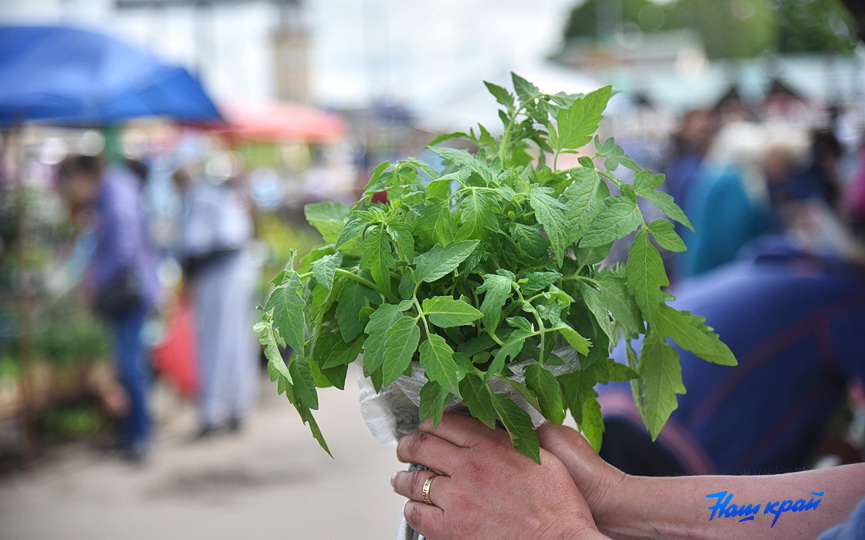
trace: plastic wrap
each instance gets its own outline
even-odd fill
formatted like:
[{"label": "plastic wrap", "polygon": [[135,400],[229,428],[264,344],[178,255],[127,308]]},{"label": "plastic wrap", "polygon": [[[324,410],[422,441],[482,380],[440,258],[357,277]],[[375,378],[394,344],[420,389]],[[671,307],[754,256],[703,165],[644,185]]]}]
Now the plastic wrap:
[{"label": "plastic wrap", "polygon": [[[419,398],[421,389],[427,381],[423,367],[414,362],[411,376],[402,375],[392,384],[376,392],[370,380],[362,375],[359,379],[361,413],[372,434],[383,444],[395,446],[400,436],[416,431],[419,421]],[[494,377],[490,382],[490,387],[495,393],[507,395],[531,416],[535,429],[547,421],[539,412],[507,383]],[[554,350],[554,354],[564,361],[562,365],[547,367],[555,376],[579,370],[579,360],[575,351],[567,345]],[[527,363],[519,363],[508,366],[515,375],[510,379],[521,383],[525,381],[524,370]],[[445,412],[459,412],[468,414],[467,408],[457,398],[445,406]]]}]

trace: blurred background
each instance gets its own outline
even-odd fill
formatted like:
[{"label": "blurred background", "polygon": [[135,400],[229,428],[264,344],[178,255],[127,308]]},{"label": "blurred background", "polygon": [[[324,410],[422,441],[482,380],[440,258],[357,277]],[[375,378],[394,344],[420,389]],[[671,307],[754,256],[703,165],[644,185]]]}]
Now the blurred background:
[{"label": "blurred background", "polygon": [[[336,459],[326,457],[266,377],[251,327],[272,276],[284,266],[291,248],[303,253],[322,240],[304,219],[304,204],[323,201],[353,203],[378,162],[423,154],[425,143],[441,133],[466,130],[480,122],[494,133],[501,130],[494,103],[481,81],[508,86],[514,71],[546,91],[580,93],[611,83],[616,91],[600,130],[615,138],[642,166],[668,174],[668,190],[697,223],[701,201],[690,203],[697,180],[722,166],[736,167],[743,197],[723,200],[722,212],[750,225],[725,247],[666,261],[674,281],[683,281],[736,260],[739,249],[769,230],[788,230],[804,244],[859,262],[865,208],[862,133],[865,123],[865,8],[842,0],[419,0],[0,0],[0,538],[284,538],[392,538],[403,502],[389,491],[388,477],[400,467],[391,450],[373,439],[358,414],[356,388],[322,394],[321,424]],[[833,462],[862,460],[862,391],[854,376],[842,411],[832,416],[835,449],[808,459]],[[104,287],[131,297],[104,297]]]}]

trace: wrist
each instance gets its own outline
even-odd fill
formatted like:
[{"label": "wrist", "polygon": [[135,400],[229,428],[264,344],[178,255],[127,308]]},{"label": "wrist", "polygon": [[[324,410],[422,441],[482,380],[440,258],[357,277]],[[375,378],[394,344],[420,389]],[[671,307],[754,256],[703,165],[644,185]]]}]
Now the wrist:
[{"label": "wrist", "polygon": [[629,515],[631,508],[627,503],[635,489],[634,484],[638,481],[638,477],[628,475],[615,468],[610,467],[609,471],[598,484],[589,503],[596,524],[600,531],[611,531],[617,529],[622,522],[631,519]]}]

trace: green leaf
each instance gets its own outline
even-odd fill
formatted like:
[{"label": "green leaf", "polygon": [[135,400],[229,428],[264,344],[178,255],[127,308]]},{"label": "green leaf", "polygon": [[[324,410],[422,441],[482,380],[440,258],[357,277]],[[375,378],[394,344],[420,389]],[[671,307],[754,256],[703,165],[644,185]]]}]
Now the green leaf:
[{"label": "green leaf", "polygon": [[508,432],[514,447],[540,464],[540,451],[539,442],[531,418],[528,413],[521,408],[508,397],[500,394],[493,394],[493,405],[500,419]]},{"label": "green leaf", "polygon": [[388,237],[380,226],[374,230],[366,237],[362,243],[362,247],[363,251],[360,262],[361,266],[370,270],[374,282],[384,291],[390,290],[390,271],[395,269],[395,260],[393,256],[393,249]]},{"label": "green leaf", "polygon": [[318,398],[314,379],[312,375],[311,368],[306,359],[296,354],[289,363],[288,369],[292,379],[294,392],[299,402],[310,409],[318,409]]},{"label": "green leaf", "polygon": [[307,221],[320,232],[325,242],[330,243],[336,243],[339,236],[350,213],[350,209],[341,203],[331,202],[321,202],[319,203],[309,204],[304,207],[304,211]]},{"label": "green leaf", "polygon": [[611,313],[615,322],[622,326],[629,334],[635,336],[640,333],[644,333],[645,327],[639,308],[628,289],[624,278],[609,272],[605,272],[598,277],[602,286],[600,293],[603,300],[603,304]]},{"label": "green leaf", "polygon": [[489,91],[496,99],[498,103],[505,106],[508,111],[512,111],[514,108],[514,96],[511,94],[504,88],[493,83],[485,81],[483,82]]},{"label": "green leaf", "polygon": [[636,195],[642,195],[651,192],[660,187],[665,182],[665,175],[661,174],[654,174],[650,171],[643,170],[638,172],[635,176],[633,184]]},{"label": "green leaf", "polygon": [[560,332],[567,342],[579,353],[583,355],[587,355],[591,346],[591,342],[581,335],[575,330],[569,326],[564,324],[562,324],[553,329]]},{"label": "green leaf", "polygon": [[665,297],[661,288],[669,285],[662,259],[657,249],[649,240],[648,233],[645,229],[641,229],[637,234],[629,250],[629,254],[625,269],[625,275],[628,288],[647,320],[651,321]]},{"label": "green leaf", "polygon": [[571,225],[566,214],[568,208],[565,204],[545,193],[542,188],[534,187],[530,193],[529,202],[534,211],[538,221],[542,224],[551,244],[557,263],[561,265],[567,248],[569,244],[569,238],[571,231]]},{"label": "green leaf", "polygon": [[335,243],[335,249],[338,249],[363,232],[371,223],[366,215],[360,214],[355,214],[346,222],[339,234]]},{"label": "green leaf", "polygon": [[508,277],[496,274],[485,274],[483,277],[484,281],[482,285],[475,290],[479,294],[484,294],[484,298],[480,307],[480,311],[483,315],[483,321],[485,328],[492,330],[498,327],[501,318],[502,310],[504,305],[513,293],[513,281]]},{"label": "green leaf", "polygon": [[451,394],[437,383],[433,381],[429,381],[420,389],[419,402],[419,418],[421,421],[427,418],[433,418],[434,426],[439,425],[442,419],[444,409],[450,399]]},{"label": "green leaf", "polygon": [[601,246],[626,236],[638,228],[643,222],[642,215],[636,203],[624,197],[614,197],[609,204],[594,220],[580,241],[580,245],[586,247]]},{"label": "green leaf", "polygon": [[365,340],[365,336],[360,336],[347,343],[338,338],[330,341],[330,349],[322,352],[317,345],[315,357],[321,369],[329,369],[350,364],[356,360],[360,354]]},{"label": "green leaf", "polygon": [[691,352],[709,362],[729,366],[737,366],[737,360],[729,348],[711,328],[705,324],[706,318],[692,315],[687,311],[679,311],[665,304],[657,313],[656,322],[661,333],[673,338],[680,347]]},{"label": "green leaf", "polygon": [[337,304],[335,316],[341,336],[345,342],[350,342],[364,329],[359,317],[361,309],[369,303],[376,304],[382,300],[378,294],[367,287],[353,280],[346,280],[337,297]]},{"label": "green leaf", "polygon": [[549,240],[539,231],[540,227],[533,227],[518,223],[511,223],[509,229],[510,235],[515,243],[532,258],[539,259],[548,256],[550,245]]},{"label": "green leaf", "polygon": [[513,85],[516,93],[519,99],[524,102],[538,96],[540,94],[540,90],[532,83],[517,74],[512,72],[511,75]]},{"label": "green leaf", "polygon": [[471,415],[481,421],[491,429],[495,429],[496,425],[496,421],[495,410],[493,404],[493,393],[490,389],[487,383],[478,376],[473,374],[469,374],[459,383],[460,393],[463,402],[468,408]]},{"label": "green leaf", "polygon": [[617,338],[617,334],[614,330],[614,321],[611,317],[611,312],[607,306],[602,293],[591,285],[587,283],[582,283],[580,289],[584,301],[589,310],[592,314],[599,327],[611,342],[615,342]]},{"label": "green leaf", "polygon": [[316,280],[328,289],[332,289],[335,272],[337,268],[342,263],[342,252],[334,254],[327,255],[313,262],[311,266],[313,274]]},{"label": "green leaf", "polygon": [[411,262],[415,257],[414,248],[415,243],[412,234],[413,226],[405,222],[400,222],[387,225],[386,232],[396,246],[399,253],[403,255],[404,260]]},{"label": "green leaf", "polygon": [[499,227],[496,215],[501,211],[495,195],[487,191],[471,190],[462,200],[460,205],[461,209],[458,215],[459,225],[456,236],[457,240],[467,240],[486,238],[488,230],[497,230]]},{"label": "green leaf", "polygon": [[467,325],[482,317],[483,313],[462,300],[458,300],[451,297],[439,296],[424,299],[422,303],[423,312],[428,318],[431,323],[441,328],[446,328]]},{"label": "green leaf", "polygon": [[544,272],[529,272],[524,279],[519,282],[520,289],[523,295],[527,297],[535,294],[546,289],[551,285],[557,282],[563,278],[562,274],[558,272],[542,271]]},{"label": "green leaf", "polygon": [[419,256],[416,265],[416,280],[431,283],[454,271],[476,248],[479,244],[479,240],[467,240],[449,244],[443,247],[437,243],[430,251]]},{"label": "green leaf", "polygon": [[685,244],[681,238],[674,230],[674,225],[669,221],[662,219],[657,219],[648,225],[649,230],[657,243],[663,248],[673,252],[681,252],[687,249]]},{"label": "green leaf", "polygon": [[[609,170],[614,170],[620,164],[637,173],[643,170],[637,163],[632,160],[620,146],[616,145],[614,138],[611,137],[603,141],[596,135],[594,139],[596,151],[599,156],[608,158],[607,166]],[[611,160],[616,163],[610,163]]]},{"label": "green leaf", "polygon": [[415,225],[417,233],[422,234],[428,234],[433,242],[446,246],[454,240],[456,225],[452,214],[444,201],[423,208],[420,213],[420,217]]},{"label": "green leaf", "polygon": [[420,336],[420,329],[415,318],[403,315],[386,333],[384,350],[383,377],[382,384],[386,386],[394,382],[408,368],[417,349]]},{"label": "green leaf", "polygon": [[506,365],[507,361],[515,359],[520,353],[525,343],[525,340],[529,333],[523,330],[517,330],[512,332],[505,343],[494,355],[494,360],[488,368],[486,373],[485,380],[489,380],[490,376],[496,376],[500,374]]},{"label": "green leaf", "polygon": [[604,428],[604,424],[600,405],[597,399],[597,393],[593,390],[588,398],[583,403],[581,409],[581,421],[579,425],[580,430],[596,452],[600,452]]},{"label": "green leaf", "polygon": [[577,149],[591,142],[592,136],[597,129],[603,113],[612,94],[612,86],[606,86],[590,93],[584,97],[576,99],[568,108],[560,109],[556,115],[557,129],[550,132],[550,144],[554,150]]},{"label": "green leaf", "polygon": [[526,367],[525,375],[526,377],[525,383],[528,389],[536,396],[541,408],[540,411],[549,421],[556,423],[561,423],[565,417],[565,413],[560,385],[556,379],[549,371],[539,364],[531,364]]},{"label": "green leaf", "polygon": [[660,210],[670,218],[680,223],[692,231],[694,231],[694,228],[682,209],[675,203],[673,197],[668,194],[661,191],[653,191],[640,194],[640,196],[650,201]]},{"label": "green leaf", "polygon": [[304,314],[305,303],[301,295],[302,285],[298,275],[294,271],[283,287],[278,288],[273,291],[265,307],[268,311],[272,310],[274,327],[285,342],[295,351],[303,351],[305,339],[304,332],[306,322]]},{"label": "green leaf", "polygon": [[569,238],[569,244],[574,243],[580,240],[594,220],[607,207],[606,200],[610,195],[608,186],[600,177],[596,169],[583,167],[570,171],[574,181],[564,192],[564,196],[569,200],[569,206],[568,217],[573,226]]},{"label": "green leaf", "polygon": [[368,336],[363,344],[364,356],[363,361],[365,374],[369,376],[383,366],[386,341],[388,336],[387,332],[402,316],[402,311],[399,306],[391,304],[381,304],[370,317],[365,329]]},{"label": "green leaf", "polygon": [[650,334],[644,341],[640,356],[639,369],[641,385],[640,394],[644,403],[646,413],[647,427],[651,434],[654,441],[672,412],[678,407],[677,394],[684,394],[686,390],[682,381],[681,369],[678,352],[671,346]]},{"label": "green leaf", "polygon": [[429,379],[438,383],[445,389],[452,393],[459,393],[458,386],[459,382],[456,363],[454,359],[454,352],[445,339],[437,334],[430,334],[426,340],[420,344],[420,362],[426,369],[426,374]]}]

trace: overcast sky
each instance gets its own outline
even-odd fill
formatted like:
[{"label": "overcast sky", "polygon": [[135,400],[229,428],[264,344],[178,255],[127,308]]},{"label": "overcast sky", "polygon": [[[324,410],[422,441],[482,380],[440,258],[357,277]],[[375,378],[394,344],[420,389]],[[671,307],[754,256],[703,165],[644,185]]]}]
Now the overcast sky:
[{"label": "overcast sky", "polygon": [[[566,14],[575,0],[306,0],[303,12],[311,38],[312,84],[316,102],[328,106],[347,106],[363,104],[373,98],[392,98],[415,108],[431,108],[470,88],[482,88],[482,79],[504,82],[507,73],[539,62],[558,47]],[[277,10],[266,2],[252,2],[196,12],[193,8],[173,8],[160,13],[139,10],[116,13],[113,0],[0,0],[0,16],[4,23],[31,23],[82,22],[114,32],[150,49],[167,60],[190,67],[201,66],[206,87],[218,98],[268,98],[273,96],[271,41],[277,22]]]}]

